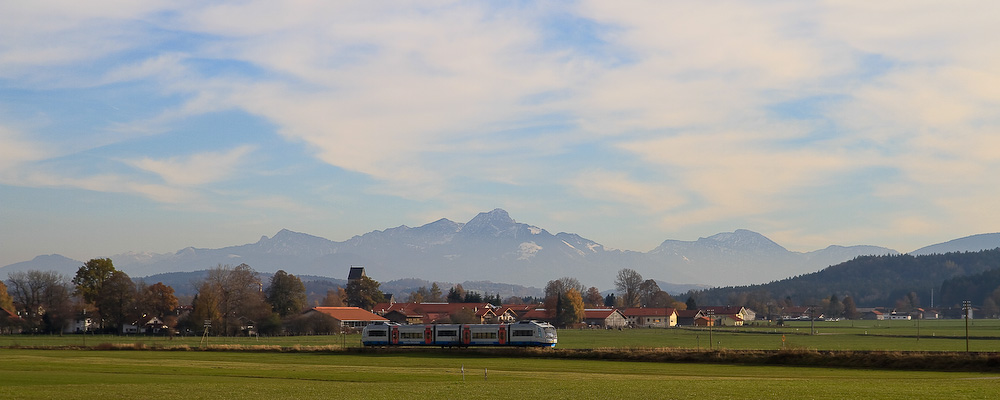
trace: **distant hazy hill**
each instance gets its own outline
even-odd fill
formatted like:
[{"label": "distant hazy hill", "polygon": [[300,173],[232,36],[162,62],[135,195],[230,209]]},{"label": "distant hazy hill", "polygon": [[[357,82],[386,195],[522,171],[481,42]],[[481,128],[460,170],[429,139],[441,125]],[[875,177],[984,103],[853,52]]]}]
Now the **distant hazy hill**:
[{"label": "distant hazy hill", "polygon": [[[572,233],[551,233],[542,228],[514,221],[503,209],[481,213],[464,224],[442,219],[414,228],[404,226],[374,231],[340,242],[283,229],[272,237],[264,236],[254,243],[215,249],[190,247],[168,254],[132,252],[111,256],[116,266],[134,277],[209,269],[221,264],[236,265],[244,262],[260,272],[273,272],[281,269],[296,275],[346,277],[350,265],[364,265],[374,279],[385,282],[398,279],[415,278],[441,282],[487,281],[541,288],[548,281],[566,276],[575,277],[588,286],[596,286],[603,290],[612,288],[617,271],[623,268],[634,268],[646,278],[686,285],[673,289],[697,287],[701,285],[740,285],[772,281],[811,272],[861,255],[896,254],[894,250],[873,246],[831,247],[807,253],[791,252],[758,233],[743,229],[690,241],[667,240],[650,252],[611,250],[598,243]],[[48,264],[32,262],[18,267],[47,268]],[[74,260],[72,273],[83,263]]]},{"label": "distant hazy hill", "polygon": [[[915,256],[909,254],[888,256],[864,256],[808,274],[766,284],[737,287],[714,288],[695,293],[696,298],[700,304],[727,304],[734,298],[752,299],[756,298],[781,299],[789,298],[797,305],[819,304],[832,295],[837,295],[839,299],[850,295],[858,306],[893,306],[898,299],[910,292],[915,292],[922,301],[920,306],[930,306],[931,289],[938,293],[938,306],[942,299],[942,282],[959,277],[971,276],[1000,268],[1000,249],[973,252],[953,253]],[[949,307],[954,304],[942,304]]]},{"label": "distant hazy hill", "polygon": [[997,248],[1000,247],[1000,233],[988,233],[984,234],[979,234],[961,238],[938,244],[927,246],[916,250],[908,254],[916,255],[941,254],[952,252],[972,252]]},{"label": "distant hazy hill", "polygon": [[78,269],[83,266],[84,262],[71,259],[57,254],[51,255],[40,255],[31,260],[8,265],[4,267],[0,268],[0,279],[6,279],[8,274],[12,272],[33,270],[52,271],[56,272],[70,279],[75,276]]}]

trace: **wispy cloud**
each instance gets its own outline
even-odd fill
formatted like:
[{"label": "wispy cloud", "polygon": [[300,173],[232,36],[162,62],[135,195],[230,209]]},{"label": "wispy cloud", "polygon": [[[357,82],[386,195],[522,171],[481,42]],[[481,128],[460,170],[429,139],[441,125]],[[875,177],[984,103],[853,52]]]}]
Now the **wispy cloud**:
[{"label": "wispy cloud", "polygon": [[140,169],[154,173],[160,176],[167,184],[177,186],[194,186],[217,182],[229,177],[239,172],[239,168],[247,162],[246,158],[255,150],[255,146],[245,145],[225,152],[210,152],[166,159],[156,159],[146,158],[125,161],[126,163]]},{"label": "wispy cloud", "polygon": [[[123,118],[60,122],[75,127],[76,148],[53,152],[54,139],[36,139],[29,130],[0,130],[0,168],[10,185],[57,185],[139,195],[167,203],[205,200],[205,187],[239,180],[250,158],[267,149],[237,135],[192,140],[190,131],[214,131],[227,124],[203,122],[218,114],[237,112],[269,123],[267,134],[302,147],[297,155],[272,161],[280,168],[308,156],[341,173],[359,196],[391,197],[421,205],[407,215],[430,215],[441,209],[472,211],[493,207],[482,199],[497,199],[530,208],[572,196],[581,208],[604,214],[610,206],[640,213],[665,233],[725,225],[762,224],[806,246],[868,232],[874,242],[900,228],[963,233],[990,230],[1000,221],[976,217],[1000,192],[994,176],[999,167],[1000,56],[992,40],[1000,31],[992,17],[1000,6],[984,1],[955,5],[930,2],[627,2],[584,1],[555,4],[468,2],[157,2],[100,1],[83,4],[40,1],[0,4],[0,91],[106,91],[134,101],[146,111]],[[869,229],[851,230],[823,212],[864,201]],[[72,164],[79,154],[103,159],[102,169],[29,168],[46,161]],[[258,207],[301,207],[268,195],[266,188],[245,188]],[[192,146],[163,150],[142,141],[183,136]],[[59,106],[39,103],[36,108],[58,120]],[[515,187],[527,188],[506,198],[496,193]],[[22,100],[5,96],[0,107]],[[546,198],[517,201],[527,193]]]}]

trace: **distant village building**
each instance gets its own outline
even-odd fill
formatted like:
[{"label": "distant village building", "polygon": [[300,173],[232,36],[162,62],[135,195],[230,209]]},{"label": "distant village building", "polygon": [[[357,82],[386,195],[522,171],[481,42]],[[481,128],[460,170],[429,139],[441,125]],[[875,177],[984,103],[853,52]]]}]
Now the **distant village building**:
[{"label": "distant village building", "polygon": [[625,309],[623,313],[630,327],[664,328],[676,326],[678,323],[678,315],[676,309],[672,308],[657,308],[636,307]]},{"label": "distant village building", "polygon": [[325,315],[334,319],[339,326],[350,328],[360,328],[375,323],[382,323],[389,322],[389,320],[357,307],[315,307],[302,314],[308,316],[317,313]]},{"label": "distant village building", "polygon": [[599,327],[613,329],[625,327],[627,322],[625,317],[619,310],[611,308],[601,308],[599,309],[585,309],[583,322],[589,326],[594,327]]}]

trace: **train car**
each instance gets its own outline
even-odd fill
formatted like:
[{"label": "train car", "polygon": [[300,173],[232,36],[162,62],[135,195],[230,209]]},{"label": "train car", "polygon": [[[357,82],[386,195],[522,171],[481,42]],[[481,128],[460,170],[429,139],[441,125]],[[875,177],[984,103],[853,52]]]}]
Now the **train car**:
[{"label": "train car", "polygon": [[557,344],[556,330],[551,324],[535,321],[524,321],[513,324],[445,324],[423,325],[402,325],[394,323],[367,325],[362,332],[362,343],[366,346],[440,346],[444,347],[457,346],[530,346],[553,347]]}]

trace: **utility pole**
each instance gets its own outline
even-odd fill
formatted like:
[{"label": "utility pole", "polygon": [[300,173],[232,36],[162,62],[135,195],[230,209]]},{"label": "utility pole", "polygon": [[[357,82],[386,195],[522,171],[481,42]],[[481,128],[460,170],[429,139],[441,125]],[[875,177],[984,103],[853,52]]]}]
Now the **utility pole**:
[{"label": "utility pole", "polygon": [[967,300],[962,302],[963,308],[965,323],[966,339],[966,352],[969,352],[969,324],[971,305],[971,301]]},{"label": "utility pole", "polygon": [[708,323],[710,330],[710,349],[714,349],[713,337],[712,332],[713,334],[714,318],[714,310],[709,310],[707,311],[709,319]]}]

